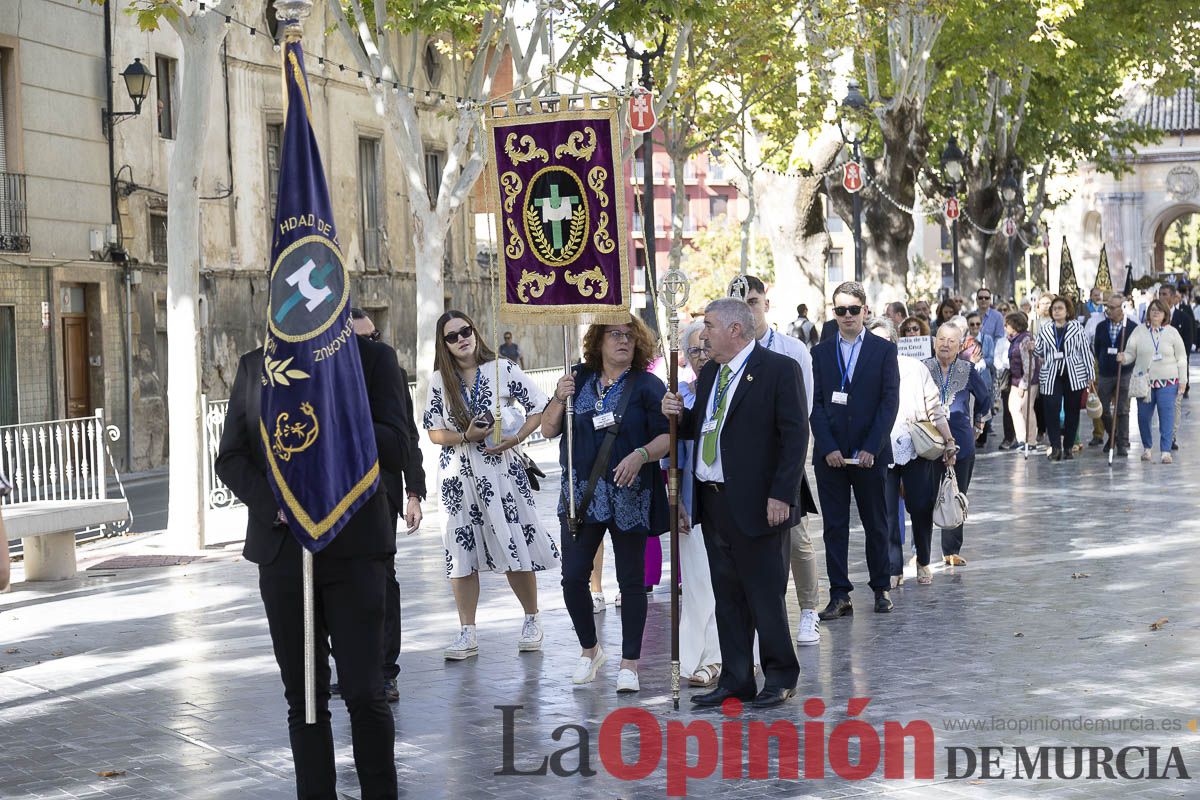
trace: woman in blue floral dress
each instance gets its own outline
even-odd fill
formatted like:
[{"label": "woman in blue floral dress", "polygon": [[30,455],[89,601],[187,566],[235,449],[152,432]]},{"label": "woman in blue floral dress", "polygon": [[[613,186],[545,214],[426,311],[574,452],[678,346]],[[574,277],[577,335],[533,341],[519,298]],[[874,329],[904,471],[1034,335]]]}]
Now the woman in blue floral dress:
[{"label": "woman in blue floral dress", "polygon": [[[460,311],[449,310],[438,320],[439,339],[423,424],[432,443],[442,446],[439,459],[440,500],[447,519],[443,538],[447,577],[451,582],[462,628],[457,640],[443,652],[447,660],[462,660],[478,655],[475,617],[479,594],[479,571],[504,572],[526,615],[517,647],[520,652],[539,650],[544,636],[538,619],[536,572],[555,566],[561,560],[556,542],[539,522],[526,472],[511,450],[538,427],[547,398],[515,363],[499,358],[481,338],[469,316]],[[518,402],[527,414],[523,427],[496,445],[490,420],[495,413],[498,393],[501,405]]]}]

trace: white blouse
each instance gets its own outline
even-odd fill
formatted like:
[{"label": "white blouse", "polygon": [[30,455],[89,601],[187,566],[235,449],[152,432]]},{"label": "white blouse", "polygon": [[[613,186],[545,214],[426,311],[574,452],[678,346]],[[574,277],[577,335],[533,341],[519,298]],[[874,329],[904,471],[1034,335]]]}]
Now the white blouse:
[{"label": "white blouse", "polygon": [[930,372],[920,360],[906,355],[898,355],[900,379],[899,404],[895,421],[891,434],[893,464],[897,466],[905,464],[917,457],[907,426],[907,422],[927,419],[937,424],[946,420],[945,410],[940,400],[939,392]]}]

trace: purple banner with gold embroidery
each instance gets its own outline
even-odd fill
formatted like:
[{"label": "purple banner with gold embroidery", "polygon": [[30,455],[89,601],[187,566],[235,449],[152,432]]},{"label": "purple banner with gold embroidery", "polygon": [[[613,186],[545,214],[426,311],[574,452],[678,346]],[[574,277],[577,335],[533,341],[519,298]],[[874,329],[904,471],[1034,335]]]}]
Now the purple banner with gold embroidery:
[{"label": "purple banner with gold embroidery", "polygon": [[499,262],[502,278],[500,317],[507,321],[533,317],[546,324],[621,321],[628,319],[630,295],[628,234],[616,99],[609,97],[585,97],[580,108],[547,113],[517,114],[512,106],[491,108],[488,120],[488,143]]}]

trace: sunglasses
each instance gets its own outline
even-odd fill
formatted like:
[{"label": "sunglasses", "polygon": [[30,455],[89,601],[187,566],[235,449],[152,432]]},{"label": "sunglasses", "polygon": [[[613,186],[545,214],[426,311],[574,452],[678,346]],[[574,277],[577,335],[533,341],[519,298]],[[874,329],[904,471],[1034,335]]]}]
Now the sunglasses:
[{"label": "sunglasses", "polygon": [[992,299],[990,295],[981,295],[976,298],[979,300],[990,300]]},{"label": "sunglasses", "polygon": [[902,329],[902,334],[907,335],[920,335],[920,327],[913,326]]},{"label": "sunglasses", "polygon": [[862,312],[864,306],[858,305],[852,305],[850,306],[835,306],[833,309],[833,313],[839,317],[848,315],[852,316],[856,316]]},{"label": "sunglasses", "polygon": [[443,340],[448,344],[453,344],[459,341],[459,339],[467,339],[473,336],[473,329],[471,326],[467,326],[456,331],[450,332],[443,336]]},{"label": "sunglasses", "polygon": [[979,322],[970,322],[968,327],[975,328],[979,328],[981,327],[981,323]]}]

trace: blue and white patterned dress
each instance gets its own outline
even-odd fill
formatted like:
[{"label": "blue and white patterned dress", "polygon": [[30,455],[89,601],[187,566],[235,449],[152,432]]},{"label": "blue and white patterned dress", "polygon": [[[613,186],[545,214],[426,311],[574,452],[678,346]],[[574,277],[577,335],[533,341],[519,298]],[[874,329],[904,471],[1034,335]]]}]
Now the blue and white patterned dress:
[{"label": "blue and white patterned dress", "polygon": [[[477,572],[541,571],[560,562],[557,543],[538,521],[534,498],[525,471],[510,449],[498,455],[487,454],[481,442],[442,447],[439,458],[440,500],[448,518],[443,538],[447,578],[465,577]],[[499,359],[501,407],[513,402],[519,403],[527,414],[541,413],[549,400],[517,366],[504,358]],[[449,430],[460,434],[462,430],[450,417],[441,374],[434,372],[422,425],[427,430]],[[481,365],[478,391],[470,398],[477,411],[496,410],[496,362]]]}]

